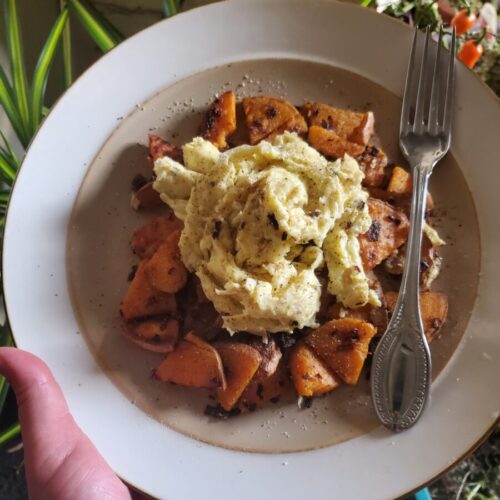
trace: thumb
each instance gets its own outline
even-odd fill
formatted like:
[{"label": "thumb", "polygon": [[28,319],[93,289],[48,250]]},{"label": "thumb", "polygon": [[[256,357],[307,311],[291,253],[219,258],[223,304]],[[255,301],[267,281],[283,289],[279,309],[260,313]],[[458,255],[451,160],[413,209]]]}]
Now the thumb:
[{"label": "thumb", "polygon": [[70,413],[62,392],[47,366],[37,357],[27,352],[14,348],[0,348],[0,371],[8,380],[16,395],[25,453],[26,473],[30,498],[35,499],[103,499],[131,499],[128,490],[105,461],[91,442],[76,424]]}]

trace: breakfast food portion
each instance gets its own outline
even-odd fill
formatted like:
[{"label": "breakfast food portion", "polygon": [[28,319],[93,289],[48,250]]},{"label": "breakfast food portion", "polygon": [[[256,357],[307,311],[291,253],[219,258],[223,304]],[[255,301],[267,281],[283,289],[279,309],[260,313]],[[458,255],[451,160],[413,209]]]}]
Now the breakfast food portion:
[{"label": "breakfast food portion", "polygon": [[[290,393],[293,387],[301,401],[333,391],[342,384],[357,384],[365,363],[387,323],[397,298],[398,279],[404,264],[412,183],[410,174],[399,166],[390,166],[384,152],[372,142],[376,122],[372,112],[355,112],[320,103],[307,103],[299,108],[281,98],[262,96],[245,98],[239,104],[231,90],[218,97],[208,109],[200,125],[199,135],[179,148],[152,134],[149,142],[153,171],[150,181],[135,182],[131,206],[139,211],[163,207],[164,213],[155,216],[131,237],[131,248],[139,259],[120,309],[126,336],[140,347],[167,355],[154,372],[156,380],[205,389],[218,404],[207,407],[206,414],[220,418],[255,410]],[[428,340],[433,340],[447,319],[447,298],[429,288],[442,267],[438,247],[444,243],[429,222],[434,201],[428,196],[428,214],[421,263],[421,308]],[[241,110],[245,118],[237,120]]]}]

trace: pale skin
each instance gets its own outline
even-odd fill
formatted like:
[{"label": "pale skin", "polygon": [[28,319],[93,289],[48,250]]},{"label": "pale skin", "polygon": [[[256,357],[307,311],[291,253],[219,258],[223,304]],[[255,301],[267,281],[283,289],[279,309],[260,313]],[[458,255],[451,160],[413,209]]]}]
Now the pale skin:
[{"label": "pale skin", "polygon": [[7,378],[16,395],[24,445],[26,475],[30,500],[128,500],[132,498],[130,492],[103,458],[89,439],[78,426],[70,413],[62,392],[47,366],[37,357],[27,352],[13,348],[0,348],[0,373]]}]

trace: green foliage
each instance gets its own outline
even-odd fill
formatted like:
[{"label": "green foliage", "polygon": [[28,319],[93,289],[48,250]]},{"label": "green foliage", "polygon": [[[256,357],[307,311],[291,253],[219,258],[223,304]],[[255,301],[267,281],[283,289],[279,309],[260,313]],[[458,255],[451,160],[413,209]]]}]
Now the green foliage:
[{"label": "green foliage", "polygon": [[[27,77],[23,49],[21,28],[18,16],[16,0],[3,0],[9,56],[9,71],[0,66],[0,102],[22,146],[26,148],[39,127],[42,120],[48,113],[48,109],[44,104],[46,87],[52,65],[55,59],[60,40],[62,40],[62,54],[65,87],[69,86],[73,80],[71,46],[71,36],[69,20],[70,11],[85,28],[96,44],[105,52],[116,46],[124,38],[97,10],[84,0],[59,0],[60,12],[39,55],[30,86]],[[6,212],[11,188],[20,165],[19,160],[11,146],[0,131],[0,245],[2,240]],[[0,434],[0,446],[18,436],[20,432],[20,424],[16,423]],[[13,346],[13,341],[8,324],[0,325],[0,346]],[[0,415],[3,409],[10,386],[4,378],[0,377]]]},{"label": "green foliage", "polygon": [[180,11],[182,6],[183,0],[162,0],[162,3],[163,13],[165,17],[170,17],[176,14]]}]

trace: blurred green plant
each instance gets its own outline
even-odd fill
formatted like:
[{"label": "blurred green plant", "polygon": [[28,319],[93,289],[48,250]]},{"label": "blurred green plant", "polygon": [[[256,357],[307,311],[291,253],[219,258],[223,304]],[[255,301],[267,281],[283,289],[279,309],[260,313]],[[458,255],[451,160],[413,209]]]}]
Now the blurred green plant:
[{"label": "blurred green plant", "polygon": [[[4,110],[22,148],[26,149],[50,109],[44,104],[47,83],[52,64],[59,53],[62,57],[64,76],[64,83],[66,88],[73,83],[73,66],[71,42],[70,17],[80,23],[97,46],[104,52],[109,51],[122,41],[124,37],[92,4],[85,0],[59,0],[59,13],[42,48],[30,81],[28,78],[23,46],[22,32],[18,14],[16,0],[3,0],[3,4],[8,50],[8,67],[0,67],[0,104]],[[3,231],[10,192],[20,165],[20,160],[2,132],[0,132],[0,244],[3,237]],[[0,446],[20,435],[19,423],[15,422],[6,429],[0,431]],[[0,346],[10,346],[14,344],[7,320],[0,328]],[[9,385],[4,378],[0,376],[0,414],[2,413],[9,390]],[[58,46],[62,44],[62,50],[58,52]]]}]

